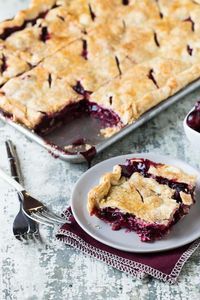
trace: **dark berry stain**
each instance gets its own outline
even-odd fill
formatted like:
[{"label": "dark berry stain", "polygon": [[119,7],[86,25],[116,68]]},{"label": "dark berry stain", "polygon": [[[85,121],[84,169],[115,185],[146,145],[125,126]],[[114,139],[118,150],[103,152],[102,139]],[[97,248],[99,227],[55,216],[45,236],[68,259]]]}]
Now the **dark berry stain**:
[{"label": "dark berry stain", "polygon": [[48,29],[45,25],[45,27],[42,27],[40,36],[40,40],[45,43],[46,41],[50,39],[50,35],[48,31]]},{"label": "dark berry stain", "polygon": [[152,80],[156,87],[159,88],[159,87],[155,78],[153,74],[154,72],[154,70],[152,69],[150,69],[148,76],[149,79]]},{"label": "dark berry stain", "polygon": [[120,77],[122,74],[122,70],[121,72],[120,64],[119,60],[117,56],[115,56],[115,59],[116,63],[119,73]]},{"label": "dark berry stain", "polygon": [[2,72],[6,71],[7,67],[8,67],[7,64],[7,59],[3,53],[2,57],[1,61],[2,59],[2,63],[0,67],[0,73],[4,73]]},{"label": "dark berry stain", "polygon": [[38,17],[29,21],[28,20],[26,25],[30,23],[31,23],[32,26],[34,26],[37,22],[38,19],[45,19],[46,15],[48,14],[49,10],[45,11],[39,14]]},{"label": "dark berry stain", "polygon": [[55,9],[61,6],[61,5],[56,4],[54,5],[53,5],[51,9]]},{"label": "dark berry stain", "polygon": [[158,33],[154,32],[154,40],[157,46],[160,47],[160,44],[158,40],[157,34]]},{"label": "dark berry stain", "polygon": [[187,51],[190,56],[192,56],[193,52],[193,48],[191,48],[188,44],[187,46]]},{"label": "dark berry stain", "polygon": [[87,60],[88,58],[88,52],[87,45],[87,41],[83,39],[82,41],[83,43],[82,53],[81,54],[83,58]]},{"label": "dark berry stain", "polygon": [[31,24],[33,26],[35,25],[38,19],[44,19],[46,16],[48,12],[49,11],[44,11],[46,12],[41,12],[37,17],[33,19],[25,20],[22,25],[18,26],[9,27],[5,28],[2,34],[0,34],[0,39],[5,40],[11,35],[16,32],[23,30],[27,27],[28,24]]},{"label": "dark berry stain", "polygon": [[94,21],[96,17],[95,13],[94,13],[90,4],[88,5],[91,17],[92,20]]},{"label": "dark berry stain", "polygon": [[84,35],[87,35],[87,30],[85,29],[83,29],[82,32]]},{"label": "dark berry stain", "polygon": [[75,92],[83,96],[85,98],[83,99],[88,99],[90,95],[92,92],[90,91],[85,90],[80,81],[77,81],[76,85],[72,87]]},{"label": "dark berry stain", "polygon": [[190,22],[191,24],[191,28],[194,33],[195,29],[195,22],[190,18],[192,17],[188,17],[188,18],[183,21],[186,22]]},{"label": "dark berry stain", "polygon": [[95,146],[92,146],[89,150],[80,152],[81,156],[82,154],[86,160],[88,165],[88,169],[90,169],[92,165],[92,161],[96,155],[97,154]]},{"label": "dark berry stain", "polygon": [[[27,20],[24,21],[22,25],[18,26],[9,27],[5,28],[2,34],[0,34],[0,39],[5,40],[11,35],[16,32],[23,30],[27,27],[27,25],[31,24],[33,27],[37,22],[37,20],[42,19],[44,19],[50,10],[46,10],[38,14],[39,15],[35,18]],[[61,6],[56,4],[52,6],[51,9],[54,9]],[[10,20],[12,20],[11,18]]]},{"label": "dark berry stain", "polygon": [[52,82],[52,77],[50,73],[49,72],[48,79],[49,88],[51,88]]},{"label": "dark berry stain", "polygon": [[122,4],[125,5],[129,5],[129,0],[122,0]]},{"label": "dark berry stain", "polygon": [[58,17],[61,21],[65,21],[65,18],[63,16],[57,15],[57,19]]},{"label": "dark berry stain", "polygon": [[164,16],[163,15],[163,14],[160,9],[159,1],[158,0],[154,0],[156,1],[159,12],[159,15],[162,20]]},{"label": "dark berry stain", "polygon": [[74,91],[81,95],[84,95],[85,94],[85,90],[80,81],[77,81],[76,85],[72,87]]}]

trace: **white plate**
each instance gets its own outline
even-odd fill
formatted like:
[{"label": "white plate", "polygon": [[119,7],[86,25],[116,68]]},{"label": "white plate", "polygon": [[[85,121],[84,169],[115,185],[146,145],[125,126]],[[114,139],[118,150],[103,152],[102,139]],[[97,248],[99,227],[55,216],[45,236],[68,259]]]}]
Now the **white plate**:
[{"label": "white plate", "polygon": [[[83,230],[95,239],[114,248],[130,252],[137,252],[144,253],[162,251],[176,248],[191,242],[200,237],[200,172],[195,169],[183,161],[166,156],[150,153],[142,153],[140,154],[132,154],[115,157],[97,164],[82,175],[76,184],[72,196],[71,206],[73,214],[76,220]],[[99,183],[100,176],[106,172],[112,171],[113,166],[117,164],[123,164],[127,159],[134,158],[132,157],[146,158],[156,162],[170,164],[179,167],[183,170],[191,174],[194,174],[198,176],[196,192],[196,202],[191,209],[189,214],[184,218],[174,225],[171,231],[164,239],[150,243],[141,242],[138,236],[135,232],[126,233],[124,229],[117,231],[113,231],[110,226],[94,216],[90,216],[87,210],[87,195],[90,189]]]}]

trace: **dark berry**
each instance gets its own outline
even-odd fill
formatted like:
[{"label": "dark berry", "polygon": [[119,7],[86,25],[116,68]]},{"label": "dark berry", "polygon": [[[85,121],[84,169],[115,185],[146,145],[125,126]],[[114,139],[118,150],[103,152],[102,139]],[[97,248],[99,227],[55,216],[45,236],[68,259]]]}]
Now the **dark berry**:
[{"label": "dark berry", "polygon": [[187,118],[187,122],[188,126],[197,131],[200,132],[200,110],[195,110],[191,112]]}]

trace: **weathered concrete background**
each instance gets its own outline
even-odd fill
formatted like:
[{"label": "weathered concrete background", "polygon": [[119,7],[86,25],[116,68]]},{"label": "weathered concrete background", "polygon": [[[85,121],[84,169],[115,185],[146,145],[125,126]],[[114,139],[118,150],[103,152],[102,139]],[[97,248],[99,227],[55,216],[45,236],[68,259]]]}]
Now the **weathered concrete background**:
[{"label": "weathered concrete background", "polygon": [[[130,277],[99,262],[87,257],[63,245],[55,240],[53,233],[49,228],[42,227],[42,233],[46,244],[42,246],[33,245],[29,246],[23,245],[12,236],[12,221],[18,209],[18,201],[14,191],[0,179],[0,284],[1,290],[0,299],[7,300],[13,299],[22,300],[26,299],[33,300],[53,299],[58,300],[65,299],[69,300],[108,299],[118,299],[122,300],[137,299],[151,300],[158,299],[165,300],[200,299],[200,267],[199,258],[200,250],[196,252],[186,264],[176,285],[171,286],[153,279],[147,279],[143,281]],[[73,187],[78,178],[87,169],[86,165],[72,165],[55,159],[40,147],[31,142],[10,127],[0,123],[0,166],[8,171],[4,142],[8,138],[13,140],[17,147],[21,162],[26,187],[34,195],[53,207],[55,211],[60,212],[68,205]],[[154,119],[111,147],[96,159],[94,164],[112,156],[134,152],[151,151],[166,154],[186,160],[195,166],[200,167],[200,153],[192,148],[187,141],[183,132],[182,121],[186,113],[200,96],[200,90],[182,100],[178,105],[174,105]],[[0,19],[11,17],[19,9],[28,6],[28,0],[0,0]]]}]

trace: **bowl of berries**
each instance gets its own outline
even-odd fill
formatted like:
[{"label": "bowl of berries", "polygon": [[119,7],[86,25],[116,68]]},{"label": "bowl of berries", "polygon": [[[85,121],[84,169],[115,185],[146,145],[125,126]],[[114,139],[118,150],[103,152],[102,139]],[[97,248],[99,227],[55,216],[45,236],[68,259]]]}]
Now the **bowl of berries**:
[{"label": "bowl of berries", "polygon": [[200,101],[198,101],[195,106],[188,114],[185,118],[184,121],[184,127],[185,133],[188,139],[191,143],[194,146],[199,149],[200,149]]}]

